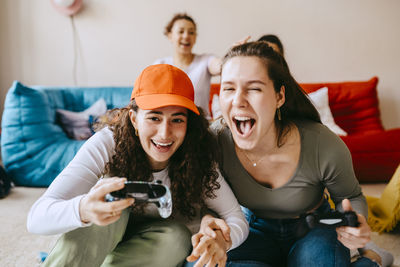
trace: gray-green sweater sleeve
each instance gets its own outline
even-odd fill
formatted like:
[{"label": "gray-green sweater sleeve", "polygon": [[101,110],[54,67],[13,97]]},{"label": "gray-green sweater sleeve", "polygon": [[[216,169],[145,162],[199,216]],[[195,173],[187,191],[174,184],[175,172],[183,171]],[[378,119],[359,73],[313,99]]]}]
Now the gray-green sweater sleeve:
[{"label": "gray-green sweater sleeve", "polygon": [[342,200],[346,198],[350,200],[353,209],[367,218],[368,214],[368,210],[366,200],[362,193],[361,188],[355,175],[353,168],[351,155],[346,145],[340,138],[330,131],[321,131],[322,136],[318,141],[319,152],[318,150],[319,156],[317,157],[319,170],[323,178],[323,182],[328,190],[331,197],[337,208],[337,209],[342,210],[342,206],[341,204]]}]

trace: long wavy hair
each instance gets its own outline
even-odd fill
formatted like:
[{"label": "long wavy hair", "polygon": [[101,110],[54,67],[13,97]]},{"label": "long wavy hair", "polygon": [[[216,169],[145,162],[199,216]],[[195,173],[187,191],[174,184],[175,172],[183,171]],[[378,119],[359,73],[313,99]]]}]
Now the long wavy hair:
[{"label": "long wavy hair", "polygon": [[[216,139],[209,130],[209,125],[205,117],[203,112],[199,107],[200,115],[197,115],[188,109],[187,129],[184,141],[174,154],[169,158],[168,172],[171,183],[171,191],[173,203],[173,209],[186,217],[191,218],[196,215],[196,209],[205,209],[205,198],[215,198],[214,190],[220,187],[217,181],[218,175],[217,168],[218,152],[216,149]],[[98,126],[98,129],[106,126],[113,132],[113,136],[115,143],[115,153],[105,167],[105,173],[114,176],[125,177],[129,180],[142,181],[149,181],[153,180],[152,173],[152,169],[146,154],[142,147],[138,136],[135,135],[135,130],[131,122],[129,114],[129,110],[137,111],[138,107],[134,100],[126,107],[109,111],[103,123]],[[144,207],[136,204],[134,210],[138,211]]]},{"label": "long wavy hair", "polygon": [[224,57],[222,61],[221,70],[222,75],[223,66],[229,59],[240,56],[245,57],[257,57],[262,61],[269,77],[273,82],[275,92],[279,93],[283,85],[285,88],[285,103],[280,107],[281,119],[279,119],[276,112],[274,121],[277,131],[277,143],[278,147],[282,146],[284,142],[284,138],[289,131],[295,120],[309,120],[321,123],[320,117],[318,112],[307,96],[305,92],[292,76],[286,61],[282,55],[275,51],[264,41],[255,41],[232,47]]}]

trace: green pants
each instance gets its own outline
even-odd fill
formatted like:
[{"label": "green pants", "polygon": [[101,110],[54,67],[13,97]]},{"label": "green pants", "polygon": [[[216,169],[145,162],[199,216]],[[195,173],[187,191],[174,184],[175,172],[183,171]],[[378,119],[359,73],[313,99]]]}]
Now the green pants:
[{"label": "green pants", "polygon": [[185,257],[189,255],[191,249],[190,232],[185,225],[174,221],[156,220],[138,223],[134,223],[132,227],[127,227],[129,219],[129,211],[124,211],[118,221],[107,226],[101,226],[93,225],[89,227],[80,228],[62,235],[49,255],[46,259],[42,266],[64,267],[94,267],[99,266],[106,267],[161,266],[179,266],[183,264]]}]

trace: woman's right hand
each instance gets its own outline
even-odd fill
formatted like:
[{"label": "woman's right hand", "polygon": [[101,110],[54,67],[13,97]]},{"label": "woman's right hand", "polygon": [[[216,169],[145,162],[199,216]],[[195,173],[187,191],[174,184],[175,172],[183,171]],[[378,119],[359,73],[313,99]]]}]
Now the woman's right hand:
[{"label": "woman's right hand", "polygon": [[[363,248],[371,239],[371,229],[367,222],[366,218],[362,214],[357,214],[358,221],[360,226],[355,227],[347,226],[343,226],[336,228],[336,231],[338,236],[338,240],[345,246],[350,249]],[[344,211],[353,211],[350,201],[347,199],[342,200],[342,206]]]},{"label": "woman's right hand", "polygon": [[108,225],[116,221],[120,218],[122,211],[126,208],[130,206],[134,203],[134,198],[129,198],[111,202],[105,202],[105,195],[111,192],[116,191],[122,189],[125,185],[126,178],[113,177],[113,178],[100,179],[92,188],[81,200],[79,205],[79,209],[80,217],[81,221],[85,223],[93,223],[102,226]]}]

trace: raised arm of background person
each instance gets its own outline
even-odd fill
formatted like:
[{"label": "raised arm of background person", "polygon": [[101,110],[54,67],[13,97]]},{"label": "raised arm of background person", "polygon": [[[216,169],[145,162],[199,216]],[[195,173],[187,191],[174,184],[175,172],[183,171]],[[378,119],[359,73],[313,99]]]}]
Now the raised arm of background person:
[{"label": "raised arm of background person", "polygon": [[[221,68],[222,58],[217,57],[213,57],[209,62],[208,67],[208,69],[211,75],[215,76],[216,75],[220,75],[221,71]],[[232,46],[234,46],[242,44],[247,42],[252,37],[250,36],[246,36],[233,44]]]}]

